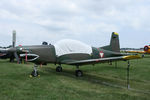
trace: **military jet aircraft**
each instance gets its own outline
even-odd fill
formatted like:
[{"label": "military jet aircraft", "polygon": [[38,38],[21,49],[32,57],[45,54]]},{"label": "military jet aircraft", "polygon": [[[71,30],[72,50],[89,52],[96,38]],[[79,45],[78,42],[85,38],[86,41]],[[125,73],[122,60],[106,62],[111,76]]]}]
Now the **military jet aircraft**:
[{"label": "military jet aircraft", "polygon": [[[132,55],[120,53],[119,35],[115,32],[113,32],[111,38],[110,45],[96,48],[97,47],[92,47],[79,41],[67,39],[66,40],[62,40],[53,45],[42,45],[24,46],[19,46],[11,48],[7,51],[10,52],[17,53],[21,58],[26,60],[27,61],[35,63],[34,69],[30,75],[35,77],[38,76],[37,66],[42,64],[51,63],[58,64],[59,66],[56,67],[56,71],[58,72],[62,72],[62,66],[60,65],[64,64],[72,65],[76,66],[77,70],[75,71],[75,75],[78,77],[83,76],[83,72],[79,69],[80,66],[88,64],[92,64],[93,65],[99,63],[109,62],[121,60],[127,61],[131,59],[135,59],[142,58],[138,55]],[[128,67],[129,69],[129,66]]]}]

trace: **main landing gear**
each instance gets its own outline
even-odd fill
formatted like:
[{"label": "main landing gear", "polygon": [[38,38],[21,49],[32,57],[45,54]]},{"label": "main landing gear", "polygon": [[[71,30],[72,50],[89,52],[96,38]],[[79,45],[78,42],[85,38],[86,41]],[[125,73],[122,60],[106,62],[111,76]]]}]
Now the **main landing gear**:
[{"label": "main landing gear", "polygon": [[61,66],[57,66],[56,68],[56,72],[62,72],[62,67]]},{"label": "main landing gear", "polygon": [[82,77],[83,75],[83,73],[80,69],[79,71],[79,66],[77,66],[77,70],[75,72],[76,77]]},{"label": "main landing gear", "polygon": [[[83,73],[80,69],[79,71],[79,66],[77,66],[77,70],[75,70],[75,76],[78,77],[82,77],[83,75]],[[60,64],[59,66],[56,67],[56,72],[62,72],[62,68]]]},{"label": "main landing gear", "polygon": [[[31,77],[35,77],[40,76],[37,69],[38,65],[35,64],[32,72],[30,76]],[[75,76],[78,77],[82,77],[83,75],[83,73],[80,69],[79,71],[79,66],[76,66],[77,70],[75,70]],[[56,67],[56,72],[62,72],[62,68],[60,64],[59,66]]]}]

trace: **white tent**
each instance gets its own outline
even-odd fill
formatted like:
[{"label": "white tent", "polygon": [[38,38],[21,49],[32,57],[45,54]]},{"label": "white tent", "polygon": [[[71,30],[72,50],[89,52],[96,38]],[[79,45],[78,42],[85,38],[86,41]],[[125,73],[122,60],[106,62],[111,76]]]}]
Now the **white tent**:
[{"label": "white tent", "polygon": [[61,40],[59,41],[55,44],[54,45],[56,53],[57,56],[61,56],[67,54],[78,53],[91,54],[92,52],[92,47],[88,45],[76,40],[66,39],[65,40]]}]

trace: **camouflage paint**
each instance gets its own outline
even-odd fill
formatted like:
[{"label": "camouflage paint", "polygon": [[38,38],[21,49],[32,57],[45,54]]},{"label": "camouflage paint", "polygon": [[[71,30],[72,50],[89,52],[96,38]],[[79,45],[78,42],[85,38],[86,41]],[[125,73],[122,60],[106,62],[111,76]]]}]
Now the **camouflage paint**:
[{"label": "camouflage paint", "polygon": [[[103,47],[95,48],[97,47],[92,47],[92,52],[91,54],[79,53],[65,54],[61,56],[57,56],[55,51],[55,47],[52,45],[44,45],[28,46],[22,46],[16,47],[17,52],[20,54],[25,53],[38,55],[40,57],[33,61],[33,62],[37,64],[51,63],[58,64],[64,64],[71,61],[71,62],[76,61],[86,60],[93,59],[109,58],[112,57],[119,57],[124,55],[126,54],[121,54],[120,52],[119,37],[117,33],[113,32],[112,35],[110,45]],[[28,58],[30,58],[29,56]]]}]

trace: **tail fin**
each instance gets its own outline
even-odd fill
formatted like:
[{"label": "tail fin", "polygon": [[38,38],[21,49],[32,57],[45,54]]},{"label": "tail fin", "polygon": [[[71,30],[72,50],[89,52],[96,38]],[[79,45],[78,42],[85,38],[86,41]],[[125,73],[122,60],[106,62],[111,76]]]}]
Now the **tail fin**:
[{"label": "tail fin", "polygon": [[116,52],[120,52],[120,48],[119,37],[118,33],[114,32],[112,32],[111,41],[110,40],[110,45],[102,47],[100,47],[106,50],[110,50]]}]

